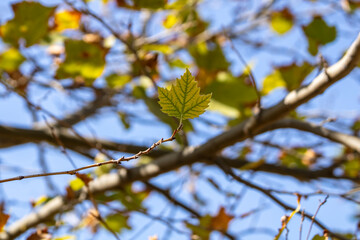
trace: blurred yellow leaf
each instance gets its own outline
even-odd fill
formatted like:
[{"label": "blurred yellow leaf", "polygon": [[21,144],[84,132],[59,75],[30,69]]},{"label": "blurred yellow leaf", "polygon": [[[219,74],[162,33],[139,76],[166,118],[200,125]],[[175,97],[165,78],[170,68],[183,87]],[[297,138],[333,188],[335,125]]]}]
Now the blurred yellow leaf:
[{"label": "blurred yellow leaf", "polygon": [[81,189],[85,184],[84,183],[81,179],[77,178],[76,178],[72,180],[71,180],[69,184],[72,190],[77,191]]},{"label": "blurred yellow leaf", "polygon": [[58,31],[62,31],[68,29],[78,29],[80,24],[81,14],[80,12],[76,11],[63,11],[55,14],[55,30]]},{"label": "blurred yellow leaf", "polygon": [[283,80],[280,71],[276,70],[273,73],[265,77],[264,81],[263,79],[263,84],[262,93],[266,95],[267,94],[273,90],[280,87],[285,87],[286,85],[286,84]]},{"label": "blurred yellow leaf", "polygon": [[298,65],[294,63],[276,68],[270,75],[266,76],[263,82],[263,86],[262,93],[267,94],[273,90],[279,87],[286,87],[287,90],[290,91],[297,89],[308,75],[311,73],[314,68],[312,65],[305,61],[302,65]]},{"label": "blurred yellow leaf", "polygon": [[281,35],[281,34],[285,34],[287,32],[292,28],[293,24],[293,16],[289,10],[290,9],[284,8],[283,10],[275,12],[272,12],[270,22],[272,29],[277,33]]},{"label": "blurred yellow leaf", "polygon": [[169,46],[164,44],[150,44],[142,46],[142,49],[146,51],[152,51],[159,52],[165,54],[171,54],[173,53],[173,49]]},{"label": "blurred yellow leaf", "polygon": [[169,15],[164,19],[163,24],[164,27],[169,29],[170,28],[172,27],[179,21],[176,15],[171,14]]},{"label": "blurred yellow leaf", "polygon": [[75,236],[69,235],[65,235],[65,236],[54,238],[52,239],[55,240],[74,240],[77,238]]},{"label": "blurred yellow leaf", "polygon": [[208,43],[202,42],[195,45],[192,45],[189,50],[190,53],[199,68],[202,68],[208,71],[216,71],[227,70],[230,65],[230,64],[227,60],[219,43],[213,42]]},{"label": "blurred yellow leaf", "polygon": [[4,70],[8,72],[12,72],[16,70],[18,70],[19,66],[26,60],[24,56],[20,53],[18,49],[14,48],[11,48],[1,54],[0,57],[0,70]]},{"label": "blurred yellow leaf", "polygon": [[41,196],[36,200],[36,201],[32,203],[32,206],[35,207],[41,205],[49,200],[49,197],[45,195]]},{"label": "blurred yellow leaf", "polygon": [[213,99],[211,99],[208,110],[220,113],[228,117],[233,118],[237,118],[240,116],[240,112],[239,110],[235,108],[222,103],[217,101]]}]

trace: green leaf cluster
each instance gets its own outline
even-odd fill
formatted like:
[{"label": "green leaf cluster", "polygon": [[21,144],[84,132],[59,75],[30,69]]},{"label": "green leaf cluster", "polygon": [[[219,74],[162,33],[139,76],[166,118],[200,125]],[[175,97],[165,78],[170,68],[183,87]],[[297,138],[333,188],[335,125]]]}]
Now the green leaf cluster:
[{"label": "green leaf cluster", "polygon": [[121,75],[117,74],[114,73],[107,76],[106,76],[105,80],[109,88],[116,89],[120,89],[124,87],[125,85],[131,81],[131,76],[129,75],[123,74],[125,75],[119,74]]},{"label": "green leaf cluster", "polygon": [[167,2],[167,0],[154,0],[150,1],[146,0],[133,0],[129,1],[123,0],[117,0],[117,5],[120,7],[126,8],[134,10],[140,10],[145,8],[146,9],[155,10],[160,8],[164,8]]},{"label": "green leaf cluster", "polygon": [[106,64],[105,57],[108,51],[108,50],[97,44],[84,42],[86,41],[68,39],[65,43],[65,52],[66,56],[65,61],[61,63],[56,73],[55,77],[59,79],[72,78],[76,79],[80,81],[84,81],[88,84],[92,84],[92,82],[102,74]]},{"label": "green leaf cluster", "polygon": [[238,109],[244,104],[253,102],[257,100],[256,92],[250,82],[249,84],[245,83],[249,76],[245,74],[243,74],[237,77],[228,72],[221,72],[217,74],[217,75],[214,81],[205,88],[205,92],[208,93],[212,92],[213,98],[217,101],[222,103],[228,106],[233,107]]},{"label": "green leaf cluster", "polygon": [[315,55],[318,53],[318,48],[320,45],[324,45],[329,43],[335,40],[336,38],[337,33],[336,28],[335,26],[328,26],[326,22],[324,21],[322,17],[318,16],[317,16],[313,18],[313,20],[308,25],[303,27],[303,30],[308,40],[308,50],[310,54]]},{"label": "green leaf cluster", "polygon": [[204,69],[208,71],[214,71],[227,70],[230,64],[228,62],[225,57],[221,47],[217,42],[203,42],[195,45],[192,45],[189,49],[189,51],[195,62],[198,67]]},{"label": "green leaf cluster", "polygon": [[41,39],[45,37],[49,30],[48,24],[50,16],[52,15],[55,9],[54,7],[45,7],[39,3],[35,2],[20,2],[12,5],[13,11],[15,15],[13,19],[2,25],[0,30],[2,37],[3,41],[8,43],[14,46],[18,46],[20,38],[25,40],[25,46],[28,47],[38,43]]},{"label": "green leaf cluster", "polygon": [[111,214],[105,217],[105,221],[108,227],[115,232],[120,233],[125,229],[131,229],[131,227],[128,223],[129,216],[126,216],[122,213],[114,213],[116,214]]},{"label": "green leaf cluster", "polygon": [[291,91],[298,88],[309,74],[313,71],[314,67],[309,62],[305,62],[301,65],[298,65],[295,63],[278,67],[269,75],[264,78],[263,82],[263,86],[262,93],[267,94],[273,90],[279,87],[285,87],[289,91]]}]

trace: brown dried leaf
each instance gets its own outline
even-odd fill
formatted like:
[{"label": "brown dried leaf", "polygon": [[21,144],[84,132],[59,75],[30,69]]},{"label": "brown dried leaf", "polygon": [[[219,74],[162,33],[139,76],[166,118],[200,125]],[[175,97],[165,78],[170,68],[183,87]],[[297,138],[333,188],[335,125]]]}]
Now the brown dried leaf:
[{"label": "brown dried leaf", "polygon": [[66,197],[68,200],[72,200],[75,199],[75,193],[73,189],[69,186],[67,186],[66,189]]},{"label": "brown dried leaf", "polygon": [[235,216],[228,215],[224,207],[221,207],[217,215],[211,219],[211,227],[213,230],[222,231],[227,231],[229,223],[234,217]]}]

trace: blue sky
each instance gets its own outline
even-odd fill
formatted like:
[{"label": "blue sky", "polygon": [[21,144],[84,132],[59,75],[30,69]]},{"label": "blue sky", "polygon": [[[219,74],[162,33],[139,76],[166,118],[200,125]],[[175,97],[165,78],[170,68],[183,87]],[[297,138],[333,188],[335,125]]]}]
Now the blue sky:
[{"label": "blue sky", "polygon": [[[171,192],[192,206],[196,207],[187,189],[194,187],[199,190],[200,195],[209,202],[206,210],[201,211],[202,214],[216,214],[220,206],[229,204],[227,200],[204,180],[205,176],[213,179],[226,189],[241,193],[243,186],[232,182],[218,170],[214,168],[204,168],[200,165],[196,165],[192,168],[201,172],[201,179],[188,179],[188,167],[176,172],[165,174],[154,179],[153,182],[165,187],[175,182]],[[150,124],[136,123],[127,131],[119,122],[119,118],[104,110],[101,114],[76,127],[79,132],[90,135],[89,126],[95,130],[97,137],[147,145],[171,134],[171,130],[159,122]],[[359,80],[360,72],[357,68],[352,74],[330,88],[323,94],[300,108],[300,112],[326,111],[330,117],[347,118],[350,113],[359,112]],[[286,212],[275,205],[263,195],[249,189],[236,208],[235,215],[239,216],[250,210],[267,206],[264,210],[247,218],[234,220],[230,227],[230,232],[237,233],[255,226],[265,226],[275,232],[280,226],[280,219]],[[32,211],[28,199],[36,199],[48,193],[44,179],[37,178],[28,180],[11,182],[0,185],[1,191],[5,193],[6,199],[14,200],[8,207],[12,222]],[[33,143],[7,149],[0,149],[0,174],[1,178],[39,172],[38,150]],[[262,186],[274,188],[279,187],[290,191],[311,192],[320,187],[329,191],[347,191],[351,186],[347,182],[318,181],[310,183],[300,182],[289,177],[280,178],[275,175],[261,173],[251,174],[246,172],[241,175]],[[326,224],[330,229],[354,232],[356,225],[352,217],[358,209],[356,205],[340,199],[330,198],[320,211],[317,218]],[[255,63],[253,71],[257,81],[261,85],[262,79],[269,73],[274,65],[288,63],[297,56],[286,54],[274,58],[272,52],[257,51],[236,41],[237,47],[247,60]],[[0,100],[0,124],[15,126],[31,127],[32,120],[23,100],[12,94]],[[215,22],[211,29],[218,30],[230,23],[233,6],[225,1],[206,0],[202,4],[200,13],[204,18]],[[339,58],[355,37],[359,29],[341,29],[339,39],[320,50],[332,64]],[[45,108],[56,114],[70,111],[78,106],[77,102],[68,100],[66,95],[52,92],[46,99]],[[175,213],[162,197],[153,193],[146,202],[152,215],[163,214],[183,218],[188,216],[178,208]],[[306,42],[300,31],[295,29],[283,38],[273,38],[273,44],[279,46],[286,44],[289,48],[299,49],[306,55],[304,46]],[[45,154],[51,171],[68,170],[71,166],[59,149],[50,148]],[[167,227],[160,223],[154,223],[133,239],[145,239],[149,236],[156,235],[163,239]],[[289,134],[293,134],[291,141],[301,143],[303,139],[315,140],[311,135],[298,134],[294,131],[287,130],[269,134],[276,135],[276,141],[286,141]],[[130,221],[135,230],[121,235],[122,239],[129,239],[147,223],[152,220],[137,213]],[[310,213],[314,213],[319,203],[319,199],[323,200],[325,196],[313,196],[301,204]],[[4,22],[11,18],[10,1],[0,1],[0,21]],[[298,239],[300,216],[295,216],[289,224],[289,239]],[[232,63],[233,71],[239,73],[243,67],[229,47],[225,47],[227,57]],[[192,144],[199,144],[219,132],[214,130],[206,135],[190,134]],[[69,176],[57,176],[52,178],[63,194],[64,188],[73,177]],[[286,93],[277,89],[272,95],[264,99],[266,107],[275,103]],[[329,24],[345,25],[342,14],[332,14],[327,20]],[[256,234],[247,235],[244,239],[273,239],[270,235]],[[90,163],[79,155],[72,155],[78,167]],[[281,199],[296,207],[296,197],[280,195]],[[36,95],[32,96],[35,101],[43,98],[46,92],[34,89]],[[340,148],[332,146],[331,149],[324,149],[329,156],[337,154]],[[195,128],[207,133],[207,129],[199,121],[194,120]],[[85,229],[77,239],[89,239],[92,235]],[[299,13],[308,10],[307,4],[299,4],[296,9]],[[182,235],[172,232],[172,239],[187,239]],[[203,116],[222,121],[212,113],[207,113]],[[109,238],[109,234],[104,231],[99,233],[99,238]],[[22,167],[22,173],[11,171],[10,167]],[[304,221],[304,236],[309,228],[309,221]],[[165,74],[170,77],[177,77],[180,71]],[[72,221],[77,217],[70,213],[65,219]],[[315,225],[311,233],[322,233]],[[328,127],[342,130],[335,124],[327,124]],[[218,233],[214,233],[211,239],[221,239]],[[144,113],[145,118],[154,119],[151,115]],[[137,106],[141,111],[145,111],[145,106]],[[262,39],[271,34],[265,32]],[[298,1],[292,0],[291,4],[295,5]],[[308,81],[316,74],[312,73]],[[282,0],[277,7],[281,8]],[[89,97],[83,94],[84,100]],[[182,222],[176,225],[181,228]],[[1,93],[5,90],[0,86]]]}]

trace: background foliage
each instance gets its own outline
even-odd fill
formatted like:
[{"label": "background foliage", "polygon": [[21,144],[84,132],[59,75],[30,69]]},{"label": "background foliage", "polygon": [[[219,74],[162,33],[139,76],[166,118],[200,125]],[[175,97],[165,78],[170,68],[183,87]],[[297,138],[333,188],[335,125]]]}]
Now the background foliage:
[{"label": "background foliage", "polygon": [[[360,4],[357,0],[328,1],[314,0],[293,1],[271,0],[267,1],[155,0],[9,1],[0,3],[0,200],[0,239],[110,239],[316,239],[357,239],[359,232],[357,209],[359,197],[355,189],[360,179],[359,90],[360,43],[355,41],[360,29]],[[175,113],[166,107],[174,96],[169,87],[183,92],[182,86],[191,78],[190,72],[195,77],[199,90],[193,82],[188,96],[202,92],[198,98],[184,96],[184,102],[196,105],[211,98],[209,110],[198,118],[206,104],[193,115],[183,110]],[[173,141],[171,134],[179,125],[180,118],[184,126]],[[65,171],[55,176],[31,176],[35,174]],[[95,167],[76,173],[70,170],[91,165]],[[120,165],[101,163],[111,159],[123,161]],[[169,95],[169,102],[157,99]],[[345,55],[344,62],[338,62]]]}]

